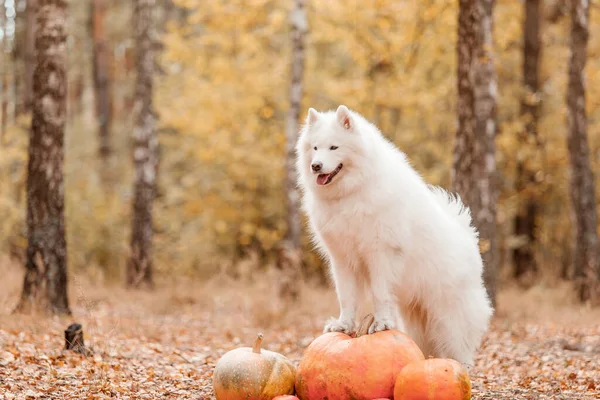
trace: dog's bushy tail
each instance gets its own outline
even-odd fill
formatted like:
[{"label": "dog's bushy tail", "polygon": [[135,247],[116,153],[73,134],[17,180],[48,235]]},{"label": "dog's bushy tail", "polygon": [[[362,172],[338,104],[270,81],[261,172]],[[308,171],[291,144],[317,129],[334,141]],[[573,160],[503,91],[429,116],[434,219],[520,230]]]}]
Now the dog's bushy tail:
[{"label": "dog's bushy tail", "polygon": [[464,227],[468,231],[477,239],[479,236],[477,229],[472,224],[472,216],[469,208],[463,204],[462,200],[458,194],[453,194],[438,186],[429,185],[429,187],[435,198],[441,207],[447,212],[455,218],[456,218],[460,225]]}]

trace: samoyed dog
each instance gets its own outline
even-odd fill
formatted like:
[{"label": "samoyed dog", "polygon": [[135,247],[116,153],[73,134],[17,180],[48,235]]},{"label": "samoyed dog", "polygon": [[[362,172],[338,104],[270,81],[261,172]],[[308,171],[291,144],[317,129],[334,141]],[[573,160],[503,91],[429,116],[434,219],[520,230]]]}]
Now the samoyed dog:
[{"label": "samoyed dog", "polygon": [[318,112],[311,107],[297,143],[297,167],[304,211],[308,217],[316,246],[328,260],[340,307],[339,319],[332,318],[326,323],[324,331],[354,332],[357,309],[362,300],[371,298],[375,319],[368,333],[392,329],[404,331],[417,343],[426,356],[450,358],[472,366],[475,353],[487,328],[493,311],[482,281],[483,264],[478,245],[478,232],[471,225],[470,212],[459,199],[438,187],[428,185],[409,163],[405,155],[386,139],[376,127],[360,115],[341,105],[336,111]]}]

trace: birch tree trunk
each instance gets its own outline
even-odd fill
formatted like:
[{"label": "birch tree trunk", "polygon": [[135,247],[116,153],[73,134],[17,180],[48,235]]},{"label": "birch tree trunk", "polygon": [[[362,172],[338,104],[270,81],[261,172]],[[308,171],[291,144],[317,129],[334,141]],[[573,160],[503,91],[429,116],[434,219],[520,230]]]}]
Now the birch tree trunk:
[{"label": "birch tree trunk", "polygon": [[303,92],[303,78],[305,54],[305,36],[308,29],[304,0],[295,0],[291,18],[292,56],[291,65],[290,106],[287,114],[286,129],[286,138],[287,142],[286,153],[286,187],[288,215],[288,229],[286,239],[294,250],[299,251],[301,246],[302,225],[300,213],[300,196],[296,187],[295,148],[298,136],[300,111]]},{"label": "birch tree trunk", "polygon": [[305,38],[308,28],[305,6],[305,0],[294,0],[294,7],[290,14],[292,47],[291,62],[291,77],[289,97],[290,104],[286,119],[286,169],[285,186],[287,202],[287,224],[288,228],[285,239],[280,245],[277,265],[282,271],[282,275],[279,280],[279,298],[288,301],[294,302],[299,297],[299,288],[297,283],[301,276],[301,267],[302,261],[301,252],[302,222],[300,212],[300,195],[296,185],[297,179],[295,161],[296,161],[295,148],[300,127],[299,123],[301,103],[303,92],[303,78],[305,54]]},{"label": "birch tree trunk", "polygon": [[539,116],[539,73],[541,42],[540,32],[541,12],[541,0],[525,0],[525,15],[523,25],[523,79],[525,95],[521,102],[521,114],[525,121],[525,130],[519,134],[520,148],[527,150],[524,157],[517,159],[516,189],[519,194],[520,203],[515,220],[515,234],[523,239],[523,244],[513,250],[514,277],[518,279],[535,274],[538,269],[535,257],[535,248],[536,240],[535,227],[539,201],[534,197],[535,175],[535,163],[537,152],[538,133],[537,128]]},{"label": "birch tree trunk", "polygon": [[492,21],[494,0],[459,0],[457,56],[458,60],[457,76],[458,80],[458,128],[455,141],[453,169],[454,188],[460,195],[472,212],[474,223],[480,234],[480,246],[484,263],[483,277],[490,300],[495,306],[497,262],[496,227],[495,219],[496,215],[497,189],[494,179],[496,170],[495,147],[496,124],[495,120],[497,91],[496,78],[492,54],[493,42],[492,38],[493,28]]},{"label": "birch tree trunk", "polygon": [[575,245],[574,261],[575,265],[575,276],[580,300],[585,301],[598,294],[598,280],[600,273],[598,250],[597,217],[594,176],[591,167],[588,141],[587,136],[587,127],[584,70],[587,58],[587,46],[589,35],[589,0],[573,0],[571,4],[571,34],[568,91],[567,92],[568,120],[568,146],[570,159],[571,185],[571,203]]},{"label": "birch tree trunk", "polygon": [[33,92],[34,96],[31,135],[30,134],[27,191],[27,211],[28,245],[26,253],[26,271],[21,298],[16,310],[25,311],[35,309],[48,311],[58,314],[70,314],[67,292],[67,259],[64,216],[64,199],[63,186],[64,132],[66,117],[67,79],[67,33],[66,29],[67,15],[67,0],[39,0],[37,4],[37,25],[36,38],[37,60],[33,80]]},{"label": "birch tree trunk", "polygon": [[36,14],[35,16],[36,2],[38,0],[27,0],[26,7],[25,24],[26,22],[25,33],[25,62],[24,81],[23,104],[23,111],[26,113],[30,111],[32,107],[33,97],[33,76],[35,63],[36,59],[35,46]]},{"label": "birch tree trunk", "polygon": [[[8,120],[8,101],[9,97],[8,92],[8,65],[7,46],[8,37],[5,34],[0,41],[0,143],[1,145],[5,134]],[[6,7],[3,1],[0,0],[0,28],[4,30],[6,29],[7,22],[6,15]]]},{"label": "birch tree trunk", "polygon": [[127,273],[127,285],[131,287],[146,286],[152,286],[152,238],[153,234],[152,217],[152,204],[155,196],[158,159],[158,141],[155,130],[155,116],[153,108],[153,77],[155,65],[153,44],[155,36],[154,8],[156,4],[155,0],[136,0],[134,14],[137,76],[135,87],[135,125],[133,133],[133,141],[134,145],[133,154],[135,173],[132,227],[131,240],[131,253]]},{"label": "birch tree trunk", "polygon": [[111,153],[110,135],[111,121],[112,117],[111,112],[110,85],[109,70],[110,66],[109,57],[109,52],[104,24],[106,11],[106,0],[92,0],[91,5],[91,33],[93,45],[93,77],[95,97],[95,108],[99,131],[99,155],[104,158]]},{"label": "birch tree trunk", "polygon": [[23,80],[24,46],[24,29],[25,25],[24,20],[25,14],[17,7],[16,0],[13,8],[15,16],[12,16],[11,21],[14,27],[14,32],[12,36],[12,42],[10,54],[11,62],[13,71],[11,75],[11,81],[13,92],[13,119],[15,122],[17,118],[23,111],[23,84]]}]

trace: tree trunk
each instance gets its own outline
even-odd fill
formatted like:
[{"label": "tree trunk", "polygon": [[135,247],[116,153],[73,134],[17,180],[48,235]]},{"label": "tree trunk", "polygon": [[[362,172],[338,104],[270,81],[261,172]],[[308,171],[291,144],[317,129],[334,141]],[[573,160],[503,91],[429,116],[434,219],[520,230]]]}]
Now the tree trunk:
[{"label": "tree trunk", "polygon": [[36,19],[35,12],[37,0],[27,0],[25,20],[26,25],[25,30],[25,58],[24,75],[23,108],[23,112],[27,113],[31,110],[33,99],[33,76],[36,57],[35,48],[35,37]]},{"label": "tree trunk", "polygon": [[72,83],[69,88],[68,114],[70,121],[73,121],[75,117],[82,114],[84,109],[84,103],[83,98],[85,90],[86,90],[84,77],[81,71],[73,71]]},{"label": "tree trunk", "polygon": [[497,262],[496,227],[495,219],[496,213],[497,190],[494,178],[496,169],[495,148],[496,125],[495,121],[497,88],[494,64],[492,59],[493,33],[492,19],[494,0],[459,0],[457,56],[458,60],[458,111],[458,126],[454,150],[453,177],[455,189],[471,209],[474,222],[480,233],[480,246],[484,262],[483,278],[491,301],[495,306]]},{"label": "tree trunk", "polygon": [[154,14],[155,0],[136,0],[134,13],[135,23],[136,59],[137,74],[135,90],[135,125],[133,135],[134,146],[133,153],[135,172],[132,228],[131,239],[131,254],[128,267],[127,278],[128,286],[137,287],[141,285],[152,286],[152,260],[151,256],[153,231],[152,222],[152,205],[155,194],[157,165],[158,165],[158,141],[155,130],[155,116],[153,108],[153,76],[155,64],[154,55]]},{"label": "tree trunk", "polygon": [[[7,36],[4,36],[0,42],[0,145],[2,142],[6,131],[8,107],[8,85],[7,72],[8,68],[7,58],[5,50],[7,41],[8,40]],[[4,30],[6,26],[6,8],[4,2],[0,0],[0,29]]]},{"label": "tree trunk", "polygon": [[78,323],[73,323],[64,331],[65,335],[65,349],[74,351],[84,355],[89,356],[93,355],[93,351],[85,346],[83,330],[82,325]]},{"label": "tree trunk", "polygon": [[299,203],[300,197],[296,185],[295,148],[298,136],[301,103],[303,92],[303,79],[305,52],[305,36],[308,29],[304,0],[295,0],[291,18],[292,57],[291,62],[291,82],[289,96],[290,104],[286,120],[286,139],[287,143],[286,150],[286,187],[288,215],[288,228],[286,238],[293,251],[301,251],[302,224]]},{"label": "tree trunk", "polygon": [[67,259],[64,216],[63,161],[64,132],[66,116],[67,78],[67,47],[66,40],[67,4],[66,0],[39,0],[37,7],[37,27],[36,36],[37,62],[34,73],[33,91],[34,95],[32,125],[30,138],[27,186],[27,210],[28,244],[26,255],[26,271],[21,298],[17,310],[25,311],[33,309],[44,310],[59,314],[70,314],[67,292]]},{"label": "tree trunk", "polygon": [[110,81],[109,72],[110,65],[109,60],[109,49],[107,43],[106,33],[104,27],[104,22],[106,11],[106,0],[92,0],[91,5],[91,33],[93,45],[93,76],[95,99],[95,104],[96,118],[98,119],[99,135],[99,153],[101,157],[105,158],[111,153],[110,134],[111,122],[112,118],[111,111]]},{"label": "tree trunk", "polygon": [[535,274],[538,269],[535,257],[535,246],[536,242],[535,227],[539,201],[534,196],[535,176],[536,172],[535,167],[535,153],[537,149],[538,136],[537,127],[539,116],[539,67],[541,44],[540,30],[541,0],[525,0],[525,16],[523,24],[523,76],[525,95],[521,102],[521,114],[525,121],[525,131],[519,134],[520,147],[527,149],[532,148],[533,152],[527,152],[528,156],[517,159],[516,189],[519,195],[519,206],[515,220],[515,235],[524,239],[524,244],[513,250],[514,277],[518,279]]},{"label": "tree trunk", "polygon": [[14,6],[15,14],[13,18],[14,28],[14,33],[12,43],[12,65],[13,69],[12,80],[14,105],[13,110],[14,120],[16,121],[18,116],[23,113],[23,85],[24,77],[22,72],[24,68],[24,49],[25,45],[24,41],[25,27],[25,16],[24,12],[20,11],[16,0]]},{"label": "tree trunk", "polygon": [[591,167],[587,134],[587,127],[584,73],[587,56],[587,46],[589,34],[589,0],[573,0],[571,6],[571,35],[568,90],[567,95],[568,117],[568,146],[570,159],[571,185],[570,191],[575,243],[574,261],[575,267],[575,275],[580,300],[585,301],[598,294],[598,280],[600,273],[598,250],[597,219],[594,176]]}]

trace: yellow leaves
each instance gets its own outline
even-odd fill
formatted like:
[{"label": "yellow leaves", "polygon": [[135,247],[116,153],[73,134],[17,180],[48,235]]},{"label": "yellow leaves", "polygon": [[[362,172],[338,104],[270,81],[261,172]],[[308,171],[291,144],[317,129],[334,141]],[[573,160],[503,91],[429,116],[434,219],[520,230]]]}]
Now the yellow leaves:
[{"label": "yellow leaves", "polygon": [[[207,251],[222,253],[256,244],[267,250],[282,238],[286,229],[284,192],[285,116],[289,106],[290,47],[289,24],[290,1],[256,0],[176,0],[177,4],[189,10],[187,22],[179,25],[171,24],[163,38],[165,75],[158,79],[157,102],[162,125],[177,132],[174,141],[165,141],[165,160],[174,163],[163,174],[164,179],[178,179],[192,171],[197,176],[192,185],[177,181],[181,188],[167,195],[170,214],[159,220],[167,226],[184,226],[190,233],[180,238],[180,231],[173,228],[171,234],[178,243],[203,242]],[[309,27],[304,78],[303,115],[307,108],[331,109],[342,103],[358,110],[374,122],[410,156],[412,162],[430,182],[450,185],[451,151],[456,124],[456,22],[457,2],[453,0],[404,1],[380,0],[368,2],[333,0],[313,0],[307,7]],[[568,32],[568,23],[549,25],[544,28],[544,62],[541,66],[542,92],[525,98],[527,103],[542,104],[543,110],[538,129],[544,151],[538,154],[535,143],[517,141],[527,122],[519,115],[522,96],[521,57],[522,2],[498,1],[495,14],[495,62],[499,79],[499,91],[497,156],[503,187],[509,188],[514,180],[517,159],[536,169],[536,190],[547,195],[556,208],[564,198],[557,190],[569,186],[565,172],[568,162],[564,141],[566,122],[564,110]],[[591,56],[587,68],[591,147],[597,149],[600,100],[596,88],[600,87],[600,64]],[[504,224],[512,223],[517,195],[504,188],[499,208]],[[592,34],[589,54],[600,53],[600,35]],[[202,222],[180,221],[181,206],[185,214]]]},{"label": "yellow leaves", "polygon": [[173,0],[174,5],[184,8],[191,9],[195,9],[199,7],[203,1],[199,0]]},{"label": "yellow leaves", "polygon": [[392,25],[392,21],[388,18],[382,17],[378,17],[375,22],[376,26],[380,29],[384,31],[388,31],[391,29]]},{"label": "yellow leaves", "polygon": [[213,80],[216,85],[220,83],[225,84],[230,83],[232,78],[236,73],[235,65],[230,61],[232,60],[222,57],[214,57],[211,62],[211,68],[214,72],[213,76]]},{"label": "yellow leaves", "polygon": [[260,109],[260,113],[261,117],[265,119],[269,119],[273,117],[274,113],[274,109],[272,107],[268,106],[265,106]]},{"label": "yellow leaves", "polygon": [[257,228],[255,225],[248,222],[244,222],[243,224],[242,222],[241,228],[240,230],[242,234],[249,236],[253,235],[256,232]]},{"label": "yellow leaves", "polygon": [[286,21],[286,15],[284,11],[280,10],[276,10],[270,14],[269,19],[269,25],[271,29],[276,30],[285,29],[284,23],[285,25]]},{"label": "yellow leaves", "polygon": [[441,10],[440,9],[440,5],[439,5],[434,2],[433,2],[426,7],[423,13],[423,19],[426,21],[433,21],[439,14]]},{"label": "yellow leaves", "polygon": [[226,222],[222,220],[218,220],[215,224],[215,229],[218,233],[222,234],[226,232],[228,227]]},{"label": "yellow leaves", "polygon": [[496,32],[501,32],[500,34],[496,34],[494,38],[496,46],[496,51],[503,52],[508,50],[513,47],[520,47],[522,28],[522,11],[523,7],[516,6],[514,3],[499,3],[496,8],[494,19],[495,27],[501,27],[501,31],[496,28]]},{"label": "yellow leaves", "polygon": [[199,148],[197,152],[200,161],[207,162],[211,162],[214,158],[215,153],[213,149],[209,148]]},{"label": "yellow leaves", "polygon": [[161,57],[170,62],[189,62],[195,58],[193,50],[192,52],[194,43],[189,42],[184,39],[188,33],[189,28],[183,27],[175,27],[171,25],[165,34],[160,37],[165,49],[161,54]]},{"label": "yellow leaves", "polygon": [[262,246],[267,251],[272,249],[278,241],[282,239],[282,235],[279,231],[265,229],[263,228],[259,228],[256,235]]},{"label": "yellow leaves", "polygon": [[185,211],[186,215],[191,216],[197,216],[201,214],[204,209],[204,204],[202,200],[203,199],[193,199],[190,201],[186,202],[185,209]]},{"label": "yellow leaves", "polygon": [[249,190],[254,191],[258,188],[258,179],[254,178],[249,178],[246,183]]},{"label": "yellow leaves", "polygon": [[487,239],[480,239],[479,244],[480,253],[483,254],[489,251],[490,249],[490,241]]},{"label": "yellow leaves", "polygon": [[188,24],[192,25],[196,25],[201,23],[204,20],[205,16],[203,12],[199,11],[197,12],[195,12],[188,16],[187,20]]},{"label": "yellow leaves", "polygon": [[240,245],[243,247],[248,246],[250,245],[252,241],[252,237],[249,236],[249,235],[241,234],[238,240],[239,245]]}]

